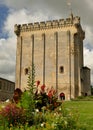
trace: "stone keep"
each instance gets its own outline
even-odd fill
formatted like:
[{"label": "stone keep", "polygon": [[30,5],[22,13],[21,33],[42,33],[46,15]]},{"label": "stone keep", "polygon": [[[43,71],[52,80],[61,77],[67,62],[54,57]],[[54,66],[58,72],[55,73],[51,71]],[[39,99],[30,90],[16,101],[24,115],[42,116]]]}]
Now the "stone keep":
[{"label": "stone keep", "polygon": [[25,90],[27,86],[28,70],[28,69],[34,62],[35,68],[35,76],[36,74],[35,81],[40,80],[41,84],[45,84],[48,88],[54,87],[56,89],[58,97],[62,91],[65,95],[65,100],[69,100],[78,96],[83,95],[90,95],[90,70],[88,67],[84,67],[83,60],[83,41],[85,36],[85,32],[82,29],[80,22],[80,17],[76,16],[74,18],[72,13],[71,16],[65,20],[63,19],[56,20],[43,22],[29,23],[30,24],[16,25],[14,27],[14,32],[16,33],[17,37],[17,43],[16,64],[16,87],[20,88],[23,90]]}]

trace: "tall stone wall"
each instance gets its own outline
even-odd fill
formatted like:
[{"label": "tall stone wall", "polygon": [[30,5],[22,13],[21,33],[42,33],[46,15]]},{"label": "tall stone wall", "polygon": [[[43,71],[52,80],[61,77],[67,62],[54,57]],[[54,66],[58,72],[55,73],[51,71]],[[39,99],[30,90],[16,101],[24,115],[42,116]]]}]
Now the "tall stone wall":
[{"label": "tall stone wall", "polygon": [[53,86],[57,91],[58,96],[60,92],[64,92],[67,100],[74,98],[80,95],[81,93],[81,85],[82,87],[81,80],[81,73],[80,71],[83,66],[83,46],[84,32],[81,27],[80,22],[80,18],[78,17],[73,17],[71,14],[71,17],[66,19],[66,20],[63,19],[44,22],[37,23],[33,23],[21,25],[15,25],[15,30],[14,30],[17,36],[17,51],[16,78],[16,87],[22,88],[24,90],[27,86],[27,76],[28,68],[33,62],[35,66],[36,78],[35,76],[36,80],[40,80],[41,84],[45,84],[49,88]]}]

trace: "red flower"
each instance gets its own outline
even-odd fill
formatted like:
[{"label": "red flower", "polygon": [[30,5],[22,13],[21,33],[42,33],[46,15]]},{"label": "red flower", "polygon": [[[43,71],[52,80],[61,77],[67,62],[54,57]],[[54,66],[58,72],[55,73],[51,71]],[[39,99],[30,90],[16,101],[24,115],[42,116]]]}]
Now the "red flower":
[{"label": "red flower", "polygon": [[40,81],[38,79],[37,84],[37,88],[40,84]]},{"label": "red flower", "polygon": [[48,93],[48,97],[51,98],[52,98],[53,94],[52,90],[51,89]]},{"label": "red flower", "polygon": [[44,91],[45,91],[45,87],[44,83],[41,87],[41,90]]}]

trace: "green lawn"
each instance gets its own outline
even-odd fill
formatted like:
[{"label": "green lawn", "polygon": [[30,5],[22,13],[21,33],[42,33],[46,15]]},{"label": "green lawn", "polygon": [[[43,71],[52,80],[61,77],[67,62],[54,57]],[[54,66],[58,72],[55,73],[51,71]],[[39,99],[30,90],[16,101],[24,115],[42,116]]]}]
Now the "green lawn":
[{"label": "green lawn", "polygon": [[[70,111],[72,111],[75,115],[76,116],[78,117],[78,123],[81,124],[82,127],[82,125],[88,129],[86,130],[93,130],[93,101],[64,101],[63,103],[63,107],[64,107]],[[3,106],[7,103],[4,104],[5,103],[2,104]],[[0,105],[1,107],[1,103]]]},{"label": "green lawn", "polygon": [[63,103],[63,107],[64,106],[69,109],[70,109],[76,113],[74,114],[78,114],[79,120],[78,120],[81,125],[83,124],[83,125],[87,127],[87,130],[93,130],[93,101],[66,101]]}]

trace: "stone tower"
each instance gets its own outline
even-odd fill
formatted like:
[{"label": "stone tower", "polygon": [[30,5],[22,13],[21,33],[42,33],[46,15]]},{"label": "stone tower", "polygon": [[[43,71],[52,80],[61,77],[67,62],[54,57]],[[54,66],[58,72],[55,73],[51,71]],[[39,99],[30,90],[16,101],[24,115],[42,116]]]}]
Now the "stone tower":
[{"label": "stone tower", "polygon": [[56,20],[43,22],[37,23],[39,22],[20,25],[15,25],[14,30],[17,36],[17,43],[16,64],[16,87],[20,87],[23,91],[27,86],[28,69],[31,65],[33,62],[35,66],[35,70],[36,80],[41,80],[41,84],[45,84],[48,88],[49,87],[53,86],[57,91],[58,96],[62,91],[65,95],[66,100],[71,100],[69,99],[74,98],[81,95],[90,95],[90,70],[88,67],[84,67],[83,60],[83,41],[85,36],[85,32],[82,29],[80,22],[80,17],[76,16],[74,18],[72,13],[71,16],[65,20],[63,19]]}]

